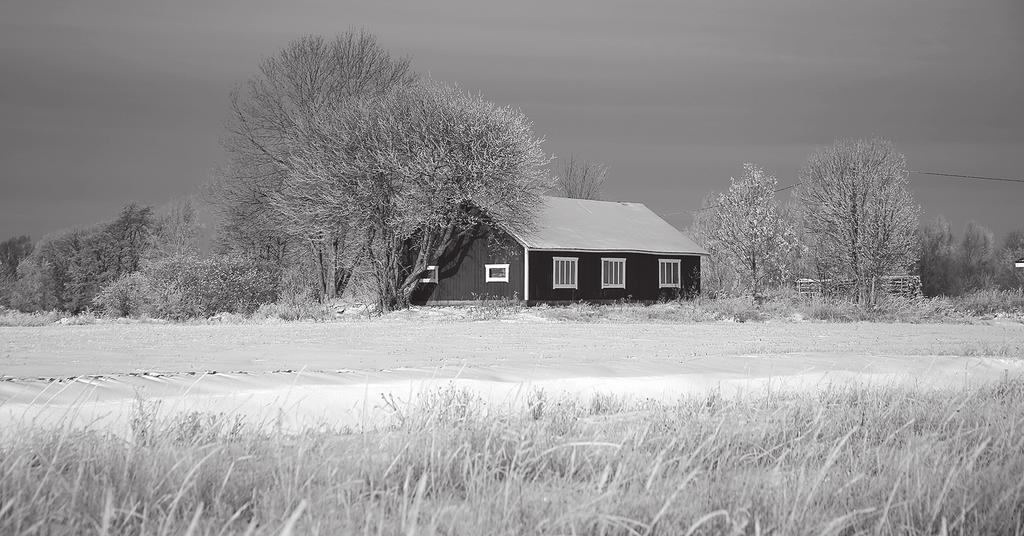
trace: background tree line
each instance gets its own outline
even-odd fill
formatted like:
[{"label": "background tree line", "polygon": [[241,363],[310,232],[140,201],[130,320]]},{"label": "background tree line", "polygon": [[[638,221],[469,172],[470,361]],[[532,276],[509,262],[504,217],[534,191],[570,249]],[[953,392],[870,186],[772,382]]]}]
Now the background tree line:
[{"label": "background tree line", "polygon": [[[780,189],[775,178],[754,164],[745,164],[742,179],[733,179],[727,191],[707,197],[696,217],[692,233],[711,253],[702,266],[702,288],[710,295],[761,295],[766,289],[789,285],[795,278],[809,278],[850,284],[850,297],[862,303],[871,299],[873,283],[880,277],[895,275],[920,275],[924,296],[954,296],[978,289],[1018,289],[1024,284],[1024,271],[1013,268],[1013,259],[1024,255],[1024,230],[1011,233],[1000,248],[996,246],[991,232],[971,221],[960,241],[955,240],[944,218],[922,227],[918,224],[920,209],[909,192],[906,160],[889,141],[877,138],[864,140],[840,140],[813,153],[801,171],[797,184]],[[793,201],[783,207],[777,200],[775,193],[795,186]]]},{"label": "background tree line", "polygon": [[132,204],[126,205],[115,219],[87,227],[64,230],[44,236],[35,245],[25,235],[0,243],[0,258],[3,264],[0,291],[0,305],[30,312],[56,310],[78,313],[88,310],[101,310],[117,315],[148,313],[155,316],[182,318],[207,315],[219,311],[250,312],[259,302],[275,299],[280,272],[273,265],[253,263],[231,255],[210,252],[192,200],[187,198],[156,209]]},{"label": "background tree line", "polygon": [[997,243],[992,232],[973,221],[968,222],[960,239],[956,237],[944,217],[940,216],[922,227],[919,234],[920,254],[919,270],[922,282],[922,291],[927,296],[956,296],[978,290],[994,288],[1009,289],[1024,288],[1024,271],[1014,267],[1014,261],[1024,257],[1024,229],[1012,230],[1001,243]]}]

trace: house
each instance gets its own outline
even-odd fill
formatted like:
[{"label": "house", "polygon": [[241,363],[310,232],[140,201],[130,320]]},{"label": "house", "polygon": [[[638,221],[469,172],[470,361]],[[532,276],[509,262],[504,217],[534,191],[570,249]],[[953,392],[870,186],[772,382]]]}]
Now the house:
[{"label": "house", "polygon": [[615,202],[543,197],[534,228],[527,232],[506,230],[498,226],[484,226],[429,267],[412,297],[412,302],[418,304],[450,304],[485,298],[522,300],[528,303],[564,303],[576,301],[602,302],[619,300],[652,301],[697,295],[700,288],[700,258],[709,254],[693,241],[640,203]]},{"label": "house", "polygon": [[1021,259],[1016,260],[1015,265],[1016,268],[1024,268],[1024,257],[1020,258]]}]

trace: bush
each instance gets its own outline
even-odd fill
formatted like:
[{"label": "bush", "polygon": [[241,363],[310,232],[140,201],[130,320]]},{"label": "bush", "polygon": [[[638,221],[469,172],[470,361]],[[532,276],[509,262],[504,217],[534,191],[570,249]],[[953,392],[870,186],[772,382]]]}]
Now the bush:
[{"label": "bush", "polygon": [[153,302],[152,298],[153,294],[149,279],[142,272],[135,272],[130,274],[123,276],[102,288],[94,300],[94,304],[110,316],[125,317],[135,317],[145,313],[149,313]]},{"label": "bush", "polygon": [[273,302],[276,297],[277,273],[269,267],[260,265],[243,258],[223,255],[203,259],[190,253],[165,258],[147,265],[140,271],[121,278],[103,287],[95,303],[109,315],[120,316],[133,316],[141,314],[176,320],[208,317],[218,313],[251,314],[263,303]]},{"label": "bush", "polygon": [[178,320],[199,317],[207,317],[221,312],[251,314],[263,303],[273,302],[276,297],[276,274],[268,266],[262,266],[240,257],[223,255],[203,259],[193,255],[177,255],[156,262],[144,268],[143,272],[153,289],[153,311],[156,316]]}]

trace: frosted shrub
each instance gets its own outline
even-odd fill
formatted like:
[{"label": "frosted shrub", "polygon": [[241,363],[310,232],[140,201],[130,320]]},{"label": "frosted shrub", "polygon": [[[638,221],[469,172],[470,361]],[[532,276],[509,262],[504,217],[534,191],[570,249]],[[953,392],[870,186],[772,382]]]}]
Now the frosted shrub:
[{"label": "frosted shrub", "polygon": [[251,314],[263,303],[273,302],[276,297],[277,276],[274,270],[241,257],[222,255],[206,258],[186,254],[172,256],[147,265],[140,271],[120,278],[102,289],[94,302],[111,316],[136,316],[143,313],[156,317],[177,320],[208,317],[221,312]]},{"label": "frosted shrub", "polygon": [[158,316],[175,319],[207,317],[220,312],[251,314],[262,303],[272,302],[276,297],[276,276],[268,267],[258,265],[245,258],[227,255],[202,258],[190,255],[180,255],[161,260],[147,267],[144,272],[156,290],[154,307]]},{"label": "frosted shrub", "polygon": [[134,317],[147,312],[146,309],[152,304],[152,291],[147,277],[142,272],[135,272],[121,277],[103,287],[94,299],[94,304],[110,316],[123,317]]}]

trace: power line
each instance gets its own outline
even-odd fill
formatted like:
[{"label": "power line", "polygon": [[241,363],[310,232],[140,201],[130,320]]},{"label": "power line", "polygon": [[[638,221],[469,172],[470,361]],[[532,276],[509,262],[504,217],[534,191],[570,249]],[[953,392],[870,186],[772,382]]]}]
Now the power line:
[{"label": "power line", "polygon": [[[912,174],[927,175],[974,180],[995,181],[1001,182],[1024,183],[1024,179],[1015,178],[995,177],[937,172],[913,170],[908,170],[907,173]],[[694,214],[721,206],[720,204],[708,206],[693,210],[686,210],[667,213],[662,215],[667,216],[689,213]],[[799,181],[793,184],[774,190],[774,194],[791,189],[802,183]]]},{"label": "power line", "polygon": [[1012,178],[994,177],[945,173],[940,172],[920,171],[911,170],[907,172],[925,175],[930,175],[946,177],[980,180],[1006,182],[1024,183],[1024,179]]}]

